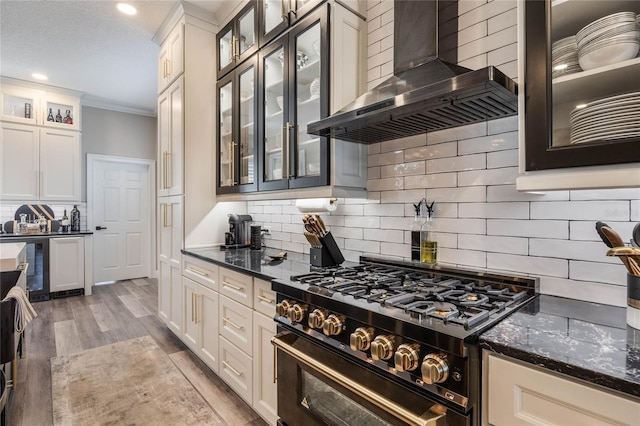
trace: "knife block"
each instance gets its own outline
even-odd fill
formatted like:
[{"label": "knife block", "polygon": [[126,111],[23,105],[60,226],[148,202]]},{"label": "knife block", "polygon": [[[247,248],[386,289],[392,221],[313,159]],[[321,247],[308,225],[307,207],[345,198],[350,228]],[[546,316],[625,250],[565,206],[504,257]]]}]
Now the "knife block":
[{"label": "knife block", "polygon": [[326,248],[324,246],[320,247],[310,247],[310,261],[311,265],[321,267],[327,267],[335,265],[334,260]]},{"label": "knife block", "polygon": [[311,258],[311,264],[315,266],[320,266],[324,267],[329,266],[336,266],[341,264],[345,260],[331,233],[327,232],[324,236],[318,238],[323,246],[320,248],[311,248],[310,254]]}]

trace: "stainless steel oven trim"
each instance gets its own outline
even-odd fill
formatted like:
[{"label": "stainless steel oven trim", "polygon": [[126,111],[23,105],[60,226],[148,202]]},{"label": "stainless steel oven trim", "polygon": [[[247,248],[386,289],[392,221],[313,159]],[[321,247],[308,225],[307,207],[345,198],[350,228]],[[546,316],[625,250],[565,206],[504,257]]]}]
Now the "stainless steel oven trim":
[{"label": "stainless steel oven trim", "polygon": [[428,411],[419,416],[403,407],[372,390],[356,382],[344,375],[292,346],[280,339],[275,335],[271,341],[274,346],[295,359],[302,364],[333,380],[338,384],[350,390],[357,395],[408,424],[419,426],[438,426],[439,420],[445,417],[447,413],[436,413]]}]

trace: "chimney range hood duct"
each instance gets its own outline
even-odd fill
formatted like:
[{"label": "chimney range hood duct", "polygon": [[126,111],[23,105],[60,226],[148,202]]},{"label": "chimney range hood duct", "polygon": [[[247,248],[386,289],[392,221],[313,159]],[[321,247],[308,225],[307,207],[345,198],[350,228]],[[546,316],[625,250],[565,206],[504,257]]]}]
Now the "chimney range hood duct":
[{"label": "chimney range hood duct", "polygon": [[394,0],[394,75],[331,116],[308,124],[307,129],[309,134],[334,137],[343,140],[367,144],[395,139],[510,116],[517,114],[517,84],[493,66],[474,71],[457,65],[458,1]]}]

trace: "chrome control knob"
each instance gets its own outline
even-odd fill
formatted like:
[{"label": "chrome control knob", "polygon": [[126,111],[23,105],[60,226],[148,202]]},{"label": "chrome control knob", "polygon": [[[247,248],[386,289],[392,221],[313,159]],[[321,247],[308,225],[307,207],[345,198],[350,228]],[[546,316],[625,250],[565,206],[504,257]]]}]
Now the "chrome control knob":
[{"label": "chrome control knob", "polygon": [[339,317],[333,314],[331,314],[324,322],[323,326],[323,330],[324,334],[328,336],[337,335],[341,333],[344,327],[343,320]]},{"label": "chrome control knob", "polygon": [[292,303],[288,300],[285,299],[276,305],[276,314],[280,316],[286,316],[289,308],[292,306]]},{"label": "chrome control knob", "polygon": [[446,361],[446,355],[442,354],[429,354],[424,357],[421,367],[422,378],[425,383],[430,384],[442,383],[447,380],[449,371],[448,365]]},{"label": "chrome control knob", "polygon": [[371,341],[373,337],[373,329],[369,328],[359,327],[350,335],[350,348],[355,351],[365,351],[369,349],[371,345]]},{"label": "chrome control knob", "polygon": [[305,305],[295,304],[289,308],[287,312],[287,318],[293,323],[298,323],[303,320],[307,310],[307,308]]},{"label": "chrome control knob", "polygon": [[390,336],[377,335],[371,344],[371,355],[374,360],[388,360],[392,357],[393,353],[394,345],[394,338]]},{"label": "chrome control knob", "polygon": [[419,354],[420,346],[417,344],[403,344],[398,347],[395,353],[394,358],[395,367],[397,371],[411,371],[415,370],[418,366],[420,361]]},{"label": "chrome control knob", "polygon": [[308,321],[308,326],[315,329],[322,329],[326,318],[327,312],[321,309],[315,309],[309,314]]}]

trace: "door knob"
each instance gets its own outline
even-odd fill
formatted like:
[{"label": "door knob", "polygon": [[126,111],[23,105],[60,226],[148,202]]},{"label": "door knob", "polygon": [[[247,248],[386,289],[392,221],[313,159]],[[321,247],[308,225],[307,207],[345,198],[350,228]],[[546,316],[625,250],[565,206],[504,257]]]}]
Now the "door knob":
[{"label": "door knob", "polygon": [[101,230],[105,230],[108,228],[100,226],[96,226],[96,228],[94,228],[98,231]]}]

